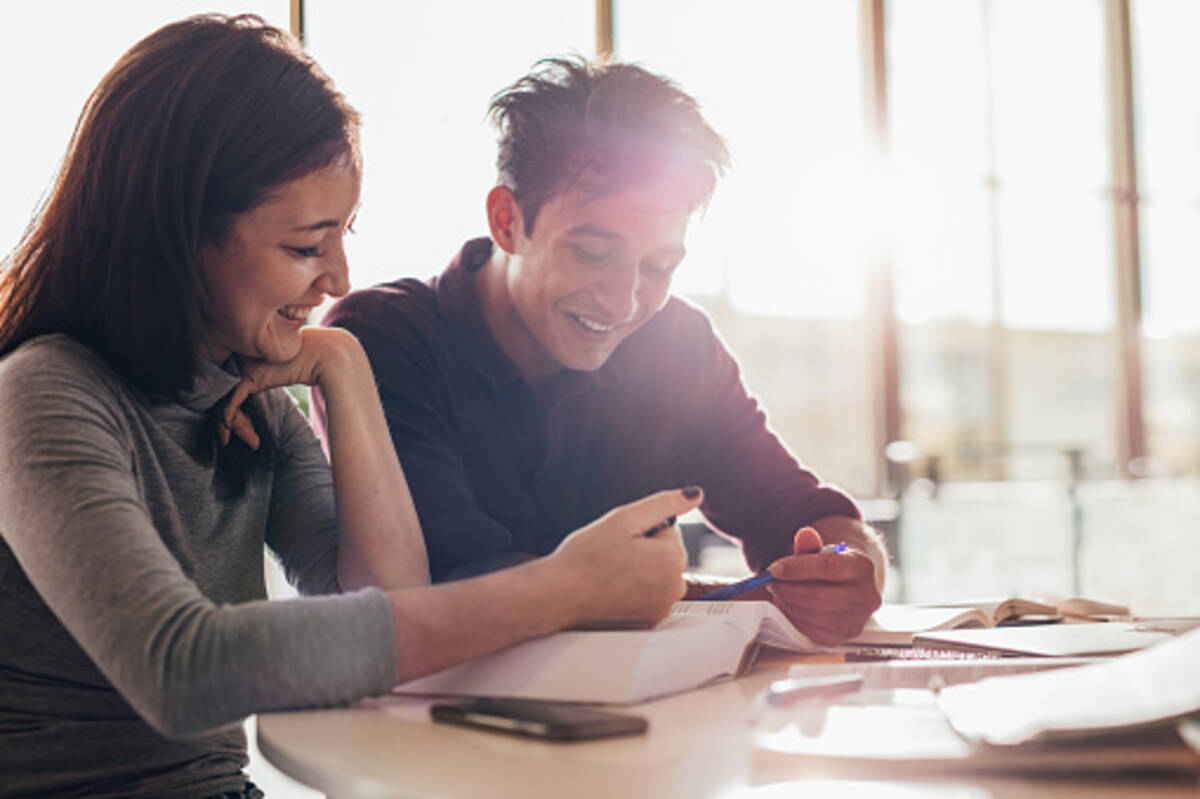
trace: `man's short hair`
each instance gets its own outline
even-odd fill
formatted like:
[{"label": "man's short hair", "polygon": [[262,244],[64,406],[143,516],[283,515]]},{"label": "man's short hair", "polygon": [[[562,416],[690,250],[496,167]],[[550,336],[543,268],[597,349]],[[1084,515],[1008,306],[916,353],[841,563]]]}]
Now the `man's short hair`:
[{"label": "man's short hair", "polygon": [[538,212],[548,199],[577,186],[597,195],[615,193],[636,184],[662,177],[679,183],[681,201],[693,209],[706,203],[730,160],[725,143],[701,115],[697,102],[671,81],[630,63],[596,63],[576,57],[543,59],[536,64],[534,70],[492,97],[488,115],[500,132],[497,165],[500,183],[511,189],[525,219],[525,233],[531,235]]}]

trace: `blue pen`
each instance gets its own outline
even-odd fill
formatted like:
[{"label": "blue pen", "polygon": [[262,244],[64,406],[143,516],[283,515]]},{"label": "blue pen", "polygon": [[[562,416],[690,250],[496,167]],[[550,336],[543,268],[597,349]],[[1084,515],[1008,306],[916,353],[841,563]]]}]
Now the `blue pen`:
[{"label": "blue pen", "polygon": [[[743,594],[765,585],[776,578],[768,572],[764,572],[743,580],[718,589],[696,599],[696,601],[717,601],[733,599]],[[829,544],[822,547],[820,552],[842,553],[848,548],[844,541],[836,544]]]}]

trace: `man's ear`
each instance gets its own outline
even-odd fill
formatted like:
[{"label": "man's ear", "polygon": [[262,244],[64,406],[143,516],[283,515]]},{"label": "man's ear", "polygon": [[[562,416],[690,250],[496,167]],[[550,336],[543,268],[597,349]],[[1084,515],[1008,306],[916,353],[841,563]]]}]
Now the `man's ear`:
[{"label": "man's ear", "polygon": [[515,254],[518,241],[524,234],[523,216],[511,189],[502,185],[497,185],[487,194],[486,207],[490,234],[494,242],[504,251],[509,254]]}]

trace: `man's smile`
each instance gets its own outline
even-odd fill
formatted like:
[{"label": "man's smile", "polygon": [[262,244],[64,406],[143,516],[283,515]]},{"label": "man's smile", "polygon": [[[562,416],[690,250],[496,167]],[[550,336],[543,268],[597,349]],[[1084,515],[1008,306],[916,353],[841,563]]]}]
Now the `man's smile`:
[{"label": "man's smile", "polygon": [[608,324],[592,318],[579,314],[567,311],[563,312],[572,319],[580,326],[589,332],[602,335],[606,335],[616,330],[621,325]]}]

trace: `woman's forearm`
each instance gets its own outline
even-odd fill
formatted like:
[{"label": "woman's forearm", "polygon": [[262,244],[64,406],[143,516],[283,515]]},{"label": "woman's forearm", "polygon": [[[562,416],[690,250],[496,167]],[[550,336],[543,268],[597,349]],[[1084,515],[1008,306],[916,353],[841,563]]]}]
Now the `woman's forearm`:
[{"label": "woman's forearm", "polygon": [[317,385],[323,396],[339,527],[338,576],[344,590],[373,584],[385,589],[401,589],[429,584],[428,560],[419,521],[399,459],[393,448],[369,363],[358,341],[347,332],[344,339],[323,361]]},{"label": "woman's forearm", "polygon": [[649,625],[661,620],[684,592],[682,572],[687,560],[678,528],[674,524],[647,537],[646,531],[701,504],[701,491],[663,491],[613,510],[567,536],[552,554],[480,577],[440,584],[433,587],[389,592],[396,633],[398,679],[404,682],[527,639],[576,625]]},{"label": "woman's forearm", "polygon": [[578,610],[572,600],[575,589],[588,590],[581,586],[573,586],[552,555],[476,578],[439,584],[430,588],[390,592],[397,642],[398,682],[411,680],[521,641],[553,632],[577,623]]}]

